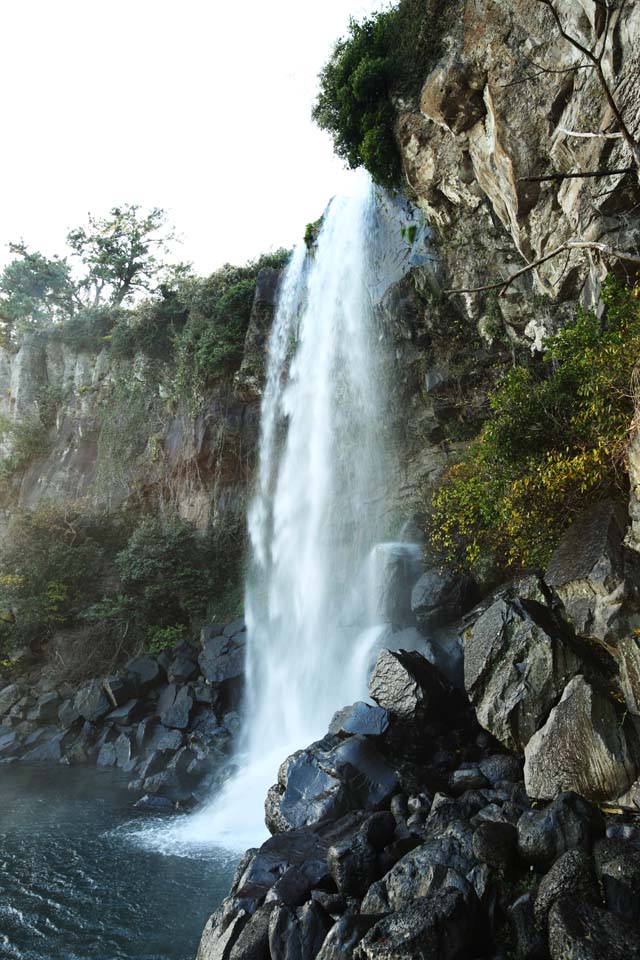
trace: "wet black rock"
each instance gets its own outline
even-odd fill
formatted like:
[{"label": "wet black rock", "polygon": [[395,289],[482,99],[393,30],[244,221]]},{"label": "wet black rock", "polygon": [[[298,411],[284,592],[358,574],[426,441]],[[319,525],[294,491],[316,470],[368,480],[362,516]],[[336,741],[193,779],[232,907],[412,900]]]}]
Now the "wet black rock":
[{"label": "wet black rock", "polygon": [[232,638],[242,633],[246,632],[246,626],[244,618],[240,617],[230,622],[229,624],[225,625],[222,632],[225,637]]},{"label": "wet black rock", "polygon": [[272,903],[262,905],[250,916],[228,954],[228,960],[270,960],[269,939],[269,925],[272,912],[276,905]]},{"label": "wet black rock", "polygon": [[163,725],[183,730],[188,727],[190,714],[193,706],[193,699],[188,686],[178,687],[172,683],[166,686],[162,692],[157,704],[156,711]]},{"label": "wet black rock", "polygon": [[596,872],[601,884],[607,908],[637,926],[640,922],[640,851],[627,840],[605,838],[596,843],[594,849],[594,857]]},{"label": "wet black rock", "polygon": [[628,924],[614,914],[588,904],[584,904],[564,897],[556,902],[549,913],[549,947],[552,960],[640,960],[640,938],[637,928]]},{"label": "wet black rock", "polygon": [[38,698],[35,708],[35,716],[32,718],[39,723],[47,723],[54,721],[58,718],[58,712],[62,702],[61,698],[57,692],[53,691],[44,694]]},{"label": "wet black rock", "polygon": [[349,896],[362,897],[370,886],[378,877],[378,860],[375,848],[361,833],[331,847],[328,853],[328,864],[331,875],[339,892]]},{"label": "wet black rock", "polygon": [[486,821],[478,826],[473,835],[473,852],[478,861],[485,863],[505,873],[510,872],[517,860],[518,833],[516,828],[509,823],[493,822]]},{"label": "wet black rock", "polygon": [[96,679],[91,681],[78,690],[74,698],[73,706],[78,715],[87,721],[94,722],[98,721],[105,717],[112,709],[112,705],[107,697],[102,685],[101,681]]},{"label": "wet black rock", "polygon": [[328,933],[316,960],[351,960],[354,955],[354,951],[363,938],[380,918],[376,916],[355,914],[341,917],[333,926]]},{"label": "wet black rock", "polygon": [[568,897],[576,902],[589,903],[595,906],[601,906],[601,901],[591,857],[584,850],[573,849],[560,856],[540,882],[535,900],[534,909],[535,918],[540,929],[546,929],[548,915],[554,903],[563,897]]},{"label": "wet black rock", "polygon": [[578,848],[590,851],[594,841],[603,835],[605,830],[604,818],[596,807],[573,792],[561,793],[545,810],[533,810],[525,812],[518,821],[518,845],[520,854],[525,861],[536,864],[549,864],[556,860],[565,851]]},{"label": "wet black rock", "polygon": [[488,780],[477,766],[471,766],[467,768],[461,768],[453,772],[450,777],[448,782],[448,786],[451,792],[455,795],[459,795],[470,789],[481,789],[489,786]]},{"label": "wet black rock", "polygon": [[269,927],[269,946],[271,960],[314,960],[318,953],[332,925],[332,920],[316,902],[312,901],[295,910],[285,905],[279,905],[271,912]]},{"label": "wet black rock", "polygon": [[425,960],[428,956],[440,960],[460,960],[467,955],[474,936],[475,914],[464,894],[459,889],[445,889],[432,896],[417,899],[404,905],[394,913],[379,920],[362,940],[359,949],[362,960],[390,960],[395,957],[405,960]]},{"label": "wet black rock", "polygon": [[359,734],[370,736],[383,736],[389,727],[389,716],[387,711],[380,707],[370,705],[362,701],[357,702],[337,712],[334,716],[329,727],[329,733],[343,736]]},{"label": "wet black rock", "polygon": [[345,740],[329,736],[294,754],[283,763],[279,772],[278,782],[269,792],[266,804],[267,825],[274,832],[303,826],[339,817],[351,810],[375,810],[384,807],[397,788],[397,779],[393,769],[367,737],[356,735]]},{"label": "wet black rock", "polygon": [[514,943],[516,955],[520,960],[548,960],[548,949],[546,932],[541,930],[536,923],[534,911],[536,891],[529,891],[517,899],[509,908],[508,915]]},{"label": "wet black rock", "polygon": [[430,715],[443,719],[455,708],[456,698],[451,686],[437,670],[423,657],[415,651],[391,651],[383,649],[380,653],[369,681],[369,691],[372,698],[378,705],[388,711],[390,715],[403,721],[426,721]]},{"label": "wet black rock", "polygon": [[523,768],[522,761],[512,755],[506,754],[496,754],[480,761],[479,766],[480,771],[493,786],[499,783],[518,783],[522,781],[523,775]]},{"label": "wet black rock", "polygon": [[162,672],[157,660],[147,654],[142,654],[127,663],[125,669],[134,681],[139,685],[142,690],[147,691],[162,681]]},{"label": "wet black rock", "polygon": [[133,678],[120,677],[114,676],[103,679],[103,688],[113,708],[117,708],[136,697],[138,690],[138,685]]},{"label": "wet black rock", "polygon": [[411,596],[411,608],[419,624],[424,628],[432,628],[459,618],[469,609],[475,599],[473,582],[467,577],[439,567],[435,567],[425,572],[415,584]]},{"label": "wet black rock", "polygon": [[142,701],[135,699],[131,699],[115,709],[108,714],[106,719],[118,725],[125,726],[129,726],[136,723],[144,717],[145,711],[145,706]]}]

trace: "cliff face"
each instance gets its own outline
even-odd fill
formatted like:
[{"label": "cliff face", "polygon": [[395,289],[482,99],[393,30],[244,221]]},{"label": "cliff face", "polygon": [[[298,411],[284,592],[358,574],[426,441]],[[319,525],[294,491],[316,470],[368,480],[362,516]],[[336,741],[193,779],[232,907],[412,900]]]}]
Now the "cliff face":
[{"label": "cliff face", "polygon": [[[263,271],[258,282],[243,365],[234,382],[222,382],[210,390],[198,411],[191,411],[185,401],[175,400],[174,372],[169,364],[161,365],[140,355],[130,360],[113,359],[107,347],[100,352],[74,351],[55,335],[25,335],[17,350],[0,349],[0,416],[10,424],[23,424],[44,415],[49,430],[27,465],[12,476],[13,495],[18,505],[31,509],[47,499],[61,504],[81,501],[89,509],[115,511],[135,498],[160,511],[170,508],[202,529],[228,511],[237,512],[243,507],[258,430],[260,367],[255,354],[263,349],[273,313],[280,273],[270,269]],[[3,444],[3,454],[11,454],[13,444],[10,435]]]},{"label": "cliff face", "polygon": [[[407,181],[434,230],[446,288],[468,288],[495,281],[544,256],[569,240],[601,241],[610,246],[637,252],[640,230],[637,171],[626,175],[532,183],[522,178],[551,174],[625,168],[631,164],[629,150],[620,138],[576,137],[566,131],[588,133],[619,129],[590,61],[562,36],[547,6],[526,0],[465,3],[447,38],[448,51],[427,77],[420,96],[420,111],[400,108],[397,133],[401,145]],[[568,301],[593,302],[606,267],[597,252],[576,252],[551,259],[513,285],[498,306],[509,337],[524,334],[533,343],[541,326],[548,329]],[[640,8],[634,2],[614,11],[605,40],[605,18],[599,5],[570,0],[559,5],[565,30],[588,48],[606,46],[603,65],[621,114],[632,132],[640,125]],[[487,295],[459,295],[456,305],[480,325],[486,339],[495,335],[486,309]],[[531,290],[552,300],[547,309],[534,314],[522,306],[522,294]]]}]

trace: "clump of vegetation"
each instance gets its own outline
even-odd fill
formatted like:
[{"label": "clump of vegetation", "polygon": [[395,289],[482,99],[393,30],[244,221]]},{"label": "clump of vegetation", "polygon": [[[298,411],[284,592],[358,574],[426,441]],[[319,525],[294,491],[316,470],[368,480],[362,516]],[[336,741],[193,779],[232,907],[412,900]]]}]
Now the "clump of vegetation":
[{"label": "clump of vegetation", "polygon": [[491,415],[467,457],[449,469],[431,502],[429,531],[432,546],[444,561],[483,576],[488,564],[504,572],[544,567],[564,530],[578,514],[591,503],[605,496],[627,496],[627,478],[625,456],[634,407],[631,383],[640,352],[640,292],[610,277],[603,288],[604,313],[601,319],[595,313],[579,311],[575,321],[547,340],[543,364],[536,366],[520,366],[509,372],[491,398]]},{"label": "clump of vegetation", "polygon": [[46,420],[49,410],[43,407],[44,419],[40,413],[34,412],[18,420],[13,420],[0,414],[0,442],[7,444],[9,450],[8,454],[0,458],[0,486],[5,487],[11,483],[12,478],[26,470],[33,461],[46,453],[49,445],[48,427],[51,425]]},{"label": "clump of vegetation", "polygon": [[178,394],[196,403],[201,399],[205,391],[212,383],[235,373],[240,365],[259,272],[266,267],[283,268],[289,256],[289,251],[281,250],[273,254],[266,255],[241,267],[226,265],[203,281],[194,281],[183,291],[189,310],[189,318],[177,343],[177,379]]},{"label": "clump of vegetation", "polygon": [[0,542],[0,604],[3,639],[11,646],[26,642],[46,640],[54,631],[77,621],[92,600],[97,599],[100,579],[109,555],[118,547],[118,530],[112,519],[85,514],[78,508],[61,509],[49,503],[44,503],[34,510],[18,509],[13,512],[7,536]]},{"label": "clump of vegetation", "polygon": [[400,153],[394,136],[395,116],[394,99],[415,97],[438,54],[446,20],[446,11],[452,0],[401,0],[396,6],[358,21],[351,19],[347,36],[338,41],[330,58],[320,74],[320,91],[313,109],[313,119],[332,136],[336,153],[352,168],[364,166],[376,182],[390,189],[399,185],[402,171]]}]

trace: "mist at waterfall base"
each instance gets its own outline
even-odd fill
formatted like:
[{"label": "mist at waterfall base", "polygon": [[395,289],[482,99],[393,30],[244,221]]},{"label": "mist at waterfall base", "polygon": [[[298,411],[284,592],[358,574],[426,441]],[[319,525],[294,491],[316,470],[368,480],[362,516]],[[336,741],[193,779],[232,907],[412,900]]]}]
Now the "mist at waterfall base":
[{"label": "mist at waterfall base", "polygon": [[283,279],[268,349],[266,381],[263,393],[257,486],[248,517],[250,560],[245,600],[248,641],[244,727],[234,773],[206,807],[145,841],[166,846],[216,844],[241,850],[265,840],[264,799],[284,758],[324,735],[334,711],[367,695],[367,675],[387,631],[378,605],[376,575],[385,546],[379,544],[389,520],[384,514],[393,467],[393,447],[386,407],[390,372],[384,339],[376,324],[375,306],[387,287],[410,267],[410,252],[397,216],[389,213],[389,202],[364,175],[355,177],[352,195],[332,200],[312,252],[302,243],[296,248]]}]

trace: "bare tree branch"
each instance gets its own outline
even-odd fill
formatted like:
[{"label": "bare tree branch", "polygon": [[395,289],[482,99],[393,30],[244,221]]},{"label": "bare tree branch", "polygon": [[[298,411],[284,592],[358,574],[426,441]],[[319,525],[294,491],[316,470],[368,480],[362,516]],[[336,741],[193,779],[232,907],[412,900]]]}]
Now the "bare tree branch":
[{"label": "bare tree branch", "polygon": [[640,255],[618,249],[597,241],[577,240],[579,241],[567,241],[547,254],[524,266],[509,277],[494,283],[468,288],[449,289],[444,291],[445,295],[483,292],[496,289],[501,289],[501,297],[505,294],[510,285],[521,276],[533,270],[542,264],[564,252],[570,252],[574,250],[588,249],[595,250],[604,257],[608,257],[640,265]]},{"label": "bare tree branch", "polygon": [[570,130],[560,125],[556,130],[556,132],[572,137],[579,138],[585,138],[622,139],[622,132],[607,132],[601,131],[591,132]]},{"label": "bare tree branch", "polygon": [[598,54],[586,47],[575,37],[568,33],[564,27],[552,0],[536,0],[549,8],[554,18],[560,33],[571,45],[589,59],[596,69],[597,76],[611,110],[620,128],[621,133],[631,152],[636,167],[638,171],[638,178],[640,182],[640,145],[627,126],[620,109],[614,97],[604,72],[603,63],[610,23],[610,3],[605,3],[606,19],[601,50]]}]

